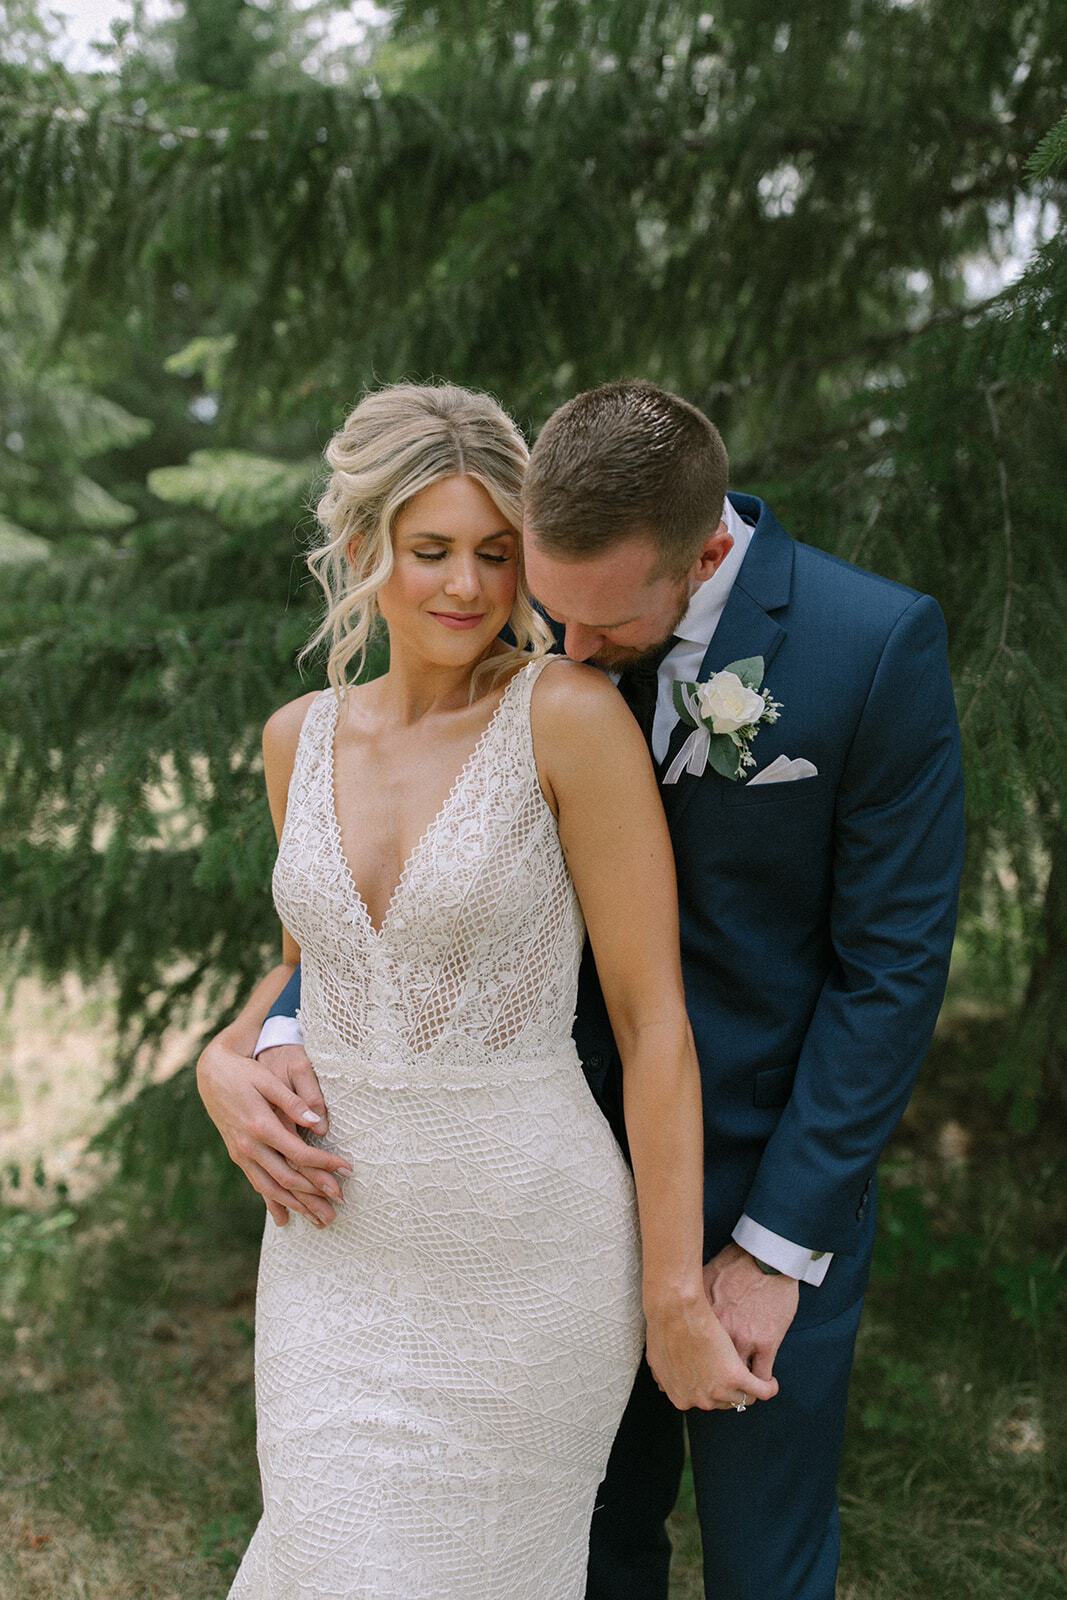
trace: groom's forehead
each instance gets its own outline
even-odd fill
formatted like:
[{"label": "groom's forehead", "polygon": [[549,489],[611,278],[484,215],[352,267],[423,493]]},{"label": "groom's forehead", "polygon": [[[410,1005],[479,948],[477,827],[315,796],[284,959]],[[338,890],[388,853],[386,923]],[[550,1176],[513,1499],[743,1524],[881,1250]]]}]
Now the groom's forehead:
[{"label": "groom's forehead", "polygon": [[527,576],[531,592],[553,617],[605,630],[621,627],[641,617],[649,601],[649,575],[655,564],[655,552],[643,541],[629,539],[592,557],[561,559],[527,536],[525,548]]}]

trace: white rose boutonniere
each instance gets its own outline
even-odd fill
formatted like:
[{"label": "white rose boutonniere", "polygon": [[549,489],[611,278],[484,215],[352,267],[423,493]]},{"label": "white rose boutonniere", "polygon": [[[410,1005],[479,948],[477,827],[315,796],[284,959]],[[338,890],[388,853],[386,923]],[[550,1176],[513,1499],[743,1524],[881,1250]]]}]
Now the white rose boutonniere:
[{"label": "white rose boutonniere", "polygon": [[664,777],[664,783],[676,783],[684,770],[699,778],[708,764],[723,776],[734,781],[756,761],[749,748],[761,725],[777,722],[781,707],[761,686],[765,667],[762,656],[737,660],[702,683],[679,682],[674,685],[674,702],[682,721],[693,729]]}]

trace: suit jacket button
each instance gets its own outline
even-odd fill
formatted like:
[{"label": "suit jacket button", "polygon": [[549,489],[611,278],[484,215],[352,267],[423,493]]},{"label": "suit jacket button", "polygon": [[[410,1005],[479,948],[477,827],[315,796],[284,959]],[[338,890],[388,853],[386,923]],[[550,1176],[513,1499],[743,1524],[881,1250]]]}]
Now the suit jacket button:
[{"label": "suit jacket button", "polygon": [[604,1063],[604,1059],[602,1055],[598,1053],[593,1053],[586,1059],[586,1065],[590,1070],[597,1071],[603,1067]]}]

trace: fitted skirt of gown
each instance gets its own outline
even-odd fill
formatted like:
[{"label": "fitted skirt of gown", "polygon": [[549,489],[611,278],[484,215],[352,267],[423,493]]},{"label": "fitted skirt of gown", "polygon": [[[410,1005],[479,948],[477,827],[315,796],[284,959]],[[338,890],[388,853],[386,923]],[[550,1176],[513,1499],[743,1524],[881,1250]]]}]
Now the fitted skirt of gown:
[{"label": "fitted skirt of gown", "polygon": [[638,1259],[629,1174],[574,1061],[547,1076],[489,1089],[427,1093],[366,1088],[331,1103],[332,1145],[347,1152],[355,1167],[337,1223],[322,1231],[297,1216],[282,1230],[267,1223],[257,1304],[256,1395],[265,1513],[231,1594],[275,1600],[579,1600],[584,1592],[589,1519],[641,1348]]},{"label": "fitted skirt of gown", "polygon": [[297,1215],[282,1229],[266,1223],[256,1313],[256,1404],[264,1512],[231,1591],[231,1600],[582,1600],[592,1504],[643,1347],[638,1234],[631,1173],[586,1084],[569,1032],[584,929],[551,816],[537,786],[527,711],[538,664],[517,675],[446,804],[410,859],[381,929],[375,929],[344,865],[332,796],[333,695],[315,702],[301,734],[275,877],[275,900],[303,949],[302,1024],[330,1112],[329,1144],[352,1164],[337,1222],[322,1231]]}]

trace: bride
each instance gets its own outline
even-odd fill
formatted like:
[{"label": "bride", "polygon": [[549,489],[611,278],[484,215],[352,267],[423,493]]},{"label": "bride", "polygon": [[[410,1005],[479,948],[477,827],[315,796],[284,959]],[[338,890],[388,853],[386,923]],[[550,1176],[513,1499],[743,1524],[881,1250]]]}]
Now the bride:
[{"label": "bride", "polygon": [[[283,963],[265,1001],[302,961],[302,1029],[330,1114],[325,1146],[349,1169],[338,1219],[326,1229],[302,1215],[264,1235],[256,1313],[256,1401],[264,1512],[230,1594],[239,1600],[581,1600],[592,1503],[645,1341],[655,1379],[678,1407],[724,1407],[775,1392],[741,1363],[703,1294],[699,1078],[682,996],[672,853],[645,744],[618,692],[600,671],[548,656],[549,635],[529,602],[521,571],[520,497],[526,450],[516,428],[491,399],[455,388],[399,385],[366,396],[327,449],[333,476],[317,511],[326,539],[309,561],[326,594],[330,689],[297,699],[270,718],[263,737],[267,790],[280,842],[273,889],[283,927]],[[588,933],[622,1059],[632,1175],[589,1093],[571,1037],[578,963]],[[372,630],[389,630],[386,675],[353,687]]]}]

